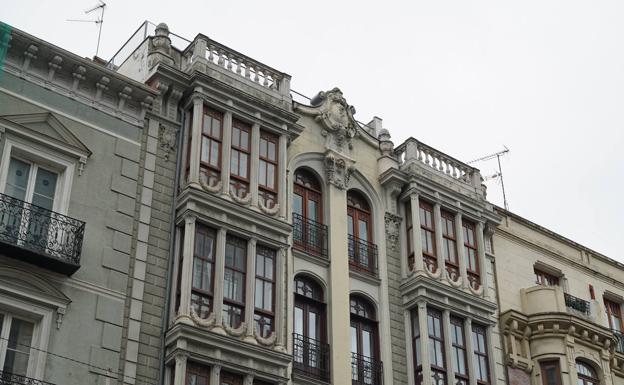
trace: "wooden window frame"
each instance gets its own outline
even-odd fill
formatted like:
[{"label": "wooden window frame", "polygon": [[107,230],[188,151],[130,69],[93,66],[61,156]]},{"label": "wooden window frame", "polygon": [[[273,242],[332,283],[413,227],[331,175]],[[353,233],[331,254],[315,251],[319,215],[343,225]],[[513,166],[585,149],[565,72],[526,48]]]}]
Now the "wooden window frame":
[{"label": "wooden window frame", "polygon": [[[212,171],[218,175],[220,175],[222,170],[223,134],[224,114],[220,112],[204,106],[202,117],[201,132],[199,147],[200,169],[201,174],[201,168],[205,168]],[[206,117],[207,116],[220,122],[219,135],[218,137],[212,134],[212,127],[209,133],[204,133],[204,128]],[[214,167],[210,162],[212,151],[211,145],[212,141],[218,143],[218,158],[217,156],[218,165]],[[204,137],[208,138],[208,162],[202,161],[201,157],[204,139]]]},{"label": "wooden window frame", "polygon": [[[217,234],[216,230],[198,223],[195,229],[195,241],[193,247],[192,276],[191,277],[191,301],[194,293],[200,297],[208,298],[210,302],[209,313],[213,311],[214,301],[215,264],[216,262],[216,250]],[[212,265],[211,269],[210,286],[208,290],[203,289],[199,287],[194,287],[195,267],[195,258],[201,260],[202,282],[203,284],[203,271],[208,264]],[[204,256],[198,255],[197,244],[197,237],[201,234],[207,237],[212,236],[212,259],[209,259]]]},{"label": "wooden window frame", "polygon": [[221,370],[219,378],[219,384],[216,385],[243,385],[244,381],[244,377],[242,375],[229,372]]},{"label": "wooden window frame", "polygon": [[189,376],[194,375],[203,377],[206,381],[206,384],[210,384],[210,377],[211,367],[209,366],[199,364],[189,361],[186,366],[185,381],[184,383],[187,384],[189,383]]},{"label": "wooden window frame", "polygon": [[[246,194],[250,192],[250,180],[251,158],[251,126],[237,119],[232,119],[231,143],[230,158],[230,185],[234,187],[234,191],[238,194],[241,187],[244,186]],[[247,155],[246,172],[247,177],[240,176],[240,172],[241,169],[240,164],[241,154]],[[248,136],[247,144],[248,143],[247,148],[242,147],[241,144],[242,132],[246,132]],[[238,160],[238,168],[234,174],[232,168],[232,156],[237,156]],[[235,129],[239,130],[238,146],[234,145],[234,137]]]},{"label": "wooden window frame", "polygon": [[[419,357],[422,357],[421,344],[420,345],[422,331],[421,333],[418,314],[418,308],[416,308],[411,310],[411,325],[412,329],[411,333],[412,343],[412,349],[414,373],[414,380],[416,384],[422,384],[422,362],[420,362]],[[420,354],[418,353],[420,350]]]},{"label": "wooden window frame", "polygon": [[[262,331],[258,330],[261,337],[266,338],[275,330],[275,314],[276,280],[275,273],[276,275],[277,253],[275,250],[263,245],[257,245],[256,252],[256,262],[261,248],[272,253],[272,274],[271,272],[272,279],[267,278],[265,275],[258,275],[258,264],[254,267],[255,271],[255,284],[259,279],[262,283],[262,297],[264,301],[265,287],[265,283],[270,283],[272,287],[271,297],[271,305],[272,311],[257,307],[255,303],[255,297],[254,300],[254,328],[257,322],[255,318],[257,316],[271,319],[271,328],[268,336],[262,335]],[[257,291],[257,284],[256,289]]]},{"label": "wooden window frame", "polygon": [[473,354],[476,356],[475,359],[482,357],[485,359],[485,363],[486,367],[485,369],[487,376],[487,381],[482,380],[478,378],[478,373],[475,372],[474,375],[476,379],[478,384],[485,385],[489,385],[491,381],[490,367],[488,351],[488,344],[487,331],[486,327],[482,326],[478,324],[472,324],[472,329],[471,334],[483,335],[484,345],[484,350],[480,352],[478,344],[473,344]]},{"label": "wooden window frame", "polygon": [[[468,231],[472,232],[474,243],[475,244],[471,244],[468,239],[468,237],[464,236],[464,256],[466,264],[466,271],[468,276],[472,276],[479,285],[481,284],[481,276],[479,264],[479,256],[478,247],[476,223],[468,220],[462,219],[462,230],[464,234]],[[475,254],[475,268],[471,270],[470,263],[470,258],[468,254],[467,250],[473,250]]]},{"label": "wooden window frame", "polygon": [[463,345],[456,344],[453,340],[452,336],[450,336],[451,340],[451,349],[453,350],[453,354],[456,354],[455,350],[459,350],[463,351],[464,367],[466,371],[465,375],[456,371],[454,373],[455,379],[454,384],[458,383],[457,379],[461,380],[464,384],[468,385],[470,382],[470,370],[468,366],[468,354],[466,340],[466,333],[464,325],[464,320],[454,316],[450,316],[450,327],[456,326],[460,328],[462,332],[462,339],[461,344]]},{"label": "wooden window frame", "polygon": [[560,286],[560,277],[557,276],[538,268],[534,268],[534,272],[536,280],[536,284],[544,286]]},{"label": "wooden window frame", "polygon": [[[261,129],[260,134],[260,141],[259,146],[262,147],[262,141],[266,139],[267,143],[266,156],[263,156],[259,148],[259,169],[265,166],[265,173],[268,182],[268,165],[273,165],[275,169],[274,174],[274,188],[259,182],[258,185],[260,195],[267,194],[274,196],[274,201],[277,203],[279,182],[279,136],[275,135]],[[275,143],[275,160],[269,158],[269,143]],[[269,207],[268,208],[274,207],[274,204]]]},{"label": "wooden window frame", "polygon": [[[550,359],[548,360],[540,361],[540,374],[542,378],[542,385],[562,385],[562,383],[560,363],[558,359]],[[556,368],[556,384],[550,384],[546,383],[547,374],[546,370],[550,367]]]},{"label": "wooden window frame", "polygon": [[[440,335],[435,335],[435,329],[433,335],[427,330],[429,340],[439,342],[441,346],[441,355],[443,363],[443,366],[436,365],[432,362],[430,362],[431,370],[439,373],[443,375],[445,384],[448,375],[446,367],[448,364],[446,361],[446,352],[444,328],[444,321],[443,316],[441,311],[434,308],[427,307],[427,317],[430,317],[438,319],[440,324]],[[435,344],[429,342],[429,349],[435,349]],[[431,352],[429,351],[425,354],[429,354],[431,357]],[[427,325],[429,325],[429,320],[427,320]]]},{"label": "wooden window frame", "polygon": [[[608,323],[611,330],[615,330],[620,332],[624,331],[624,324],[622,314],[622,307],[621,303],[611,300],[607,298],[603,298],[604,300],[605,310],[607,314]],[[619,329],[615,328],[613,324],[612,317],[617,318],[619,323]]]},{"label": "wooden window frame", "polygon": [[[224,292],[223,299],[223,305],[232,307],[241,309],[241,323],[245,321],[245,304],[247,299],[246,296],[246,289],[247,281],[246,283],[247,274],[246,270],[247,266],[247,253],[248,247],[246,239],[238,237],[231,235],[226,235],[226,248],[227,250],[227,245],[230,240],[235,240],[235,242],[239,242],[245,245],[244,259],[243,268],[239,269],[234,266],[228,266],[226,263],[227,260],[224,254],[224,274],[228,269],[234,272],[241,273],[243,277],[242,278],[243,285],[242,290],[242,302],[226,297]],[[238,325],[229,325],[233,328],[238,328],[240,324]],[[239,245],[234,244],[235,249]]]},{"label": "wooden window frame", "polygon": [[[582,385],[600,385],[600,380],[596,371],[591,365],[586,362],[577,359],[575,362],[575,367],[577,371],[577,378],[582,381]],[[578,366],[580,365],[587,368],[591,373],[594,377],[587,376],[578,372]]]},{"label": "wooden window frame", "polygon": [[[429,212],[431,216],[431,227],[429,227],[421,220],[420,226],[421,238],[422,240],[423,236],[423,232],[431,234],[432,246],[432,252],[425,250],[425,243],[422,244],[422,248],[423,260],[428,267],[430,265],[435,267],[434,272],[439,268],[437,260],[437,249],[436,240],[435,221],[434,210],[433,205],[423,200],[419,200],[419,216],[421,216],[421,211]],[[426,214],[422,216],[426,219]]]}]

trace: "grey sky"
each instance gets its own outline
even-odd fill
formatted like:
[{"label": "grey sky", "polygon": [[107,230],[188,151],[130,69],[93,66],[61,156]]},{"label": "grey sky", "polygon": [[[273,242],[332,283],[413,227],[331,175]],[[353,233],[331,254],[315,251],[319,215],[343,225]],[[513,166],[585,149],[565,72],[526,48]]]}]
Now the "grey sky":
[{"label": "grey sky", "polygon": [[[397,145],[410,135],[465,162],[501,150],[504,143],[512,152],[502,160],[510,210],[624,263],[624,251],[618,242],[624,228],[624,210],[620,201],[624,192],[624,129],[624,2],[575,0],[475,1],[462,0],[357,2],[297,1],[199,1],[177,2],[108,0],[100,56],[108,59],[143,21],[166,22],[174,33],[191,38],[199,32],[293,76],[292,88],[310,96],[338,85],[357,110],[356,119],[367,123],[374,114],[382,118]],[[69,18],[95,18],[82,12],[96,1],[19,1],[5,3],[0,20],[85,57],[94,55],[97,32],[95,24],[65,22]],[[490,200],[502,206],[500,186],[494,181],[488,182]],[[487,176],[497,170],[495,161],[475,165]]]}]

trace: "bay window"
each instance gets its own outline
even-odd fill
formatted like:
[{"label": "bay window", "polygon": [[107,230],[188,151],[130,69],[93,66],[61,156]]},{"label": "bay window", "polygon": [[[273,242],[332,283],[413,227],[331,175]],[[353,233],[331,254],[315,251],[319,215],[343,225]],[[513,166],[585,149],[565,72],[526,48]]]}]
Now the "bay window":
[{"label": "bay window", "polygon": [[478,385],[479,384],[489,384],[490,380],[488,358],[487,345],[486,328],[480,325],[472,324],[472,341],[474,352],[474,370]]},{"label": "bay window", "polygon": [[279,138],[276,136],[261,130],[260,137],[259,160],[258,180],[259,196],[260,201],[265,207],[270,209],[274,207],[277,202],[278,176],[278,152]]},{"label": "bay window", "polygon": [[210,228],[200,225],[196,225],[193,265],[192,287],[191,294],[191,305],[195,312],[199,317],[204,319],[208,317],[213,307],[214,279],[214,267],[216,247],[216,231]]},{"label": "bay window", "polygon": [[463,219],[462,225],[464,240],[464,253],[466,264],[468,279],[472,288],[476,290],[480,284],[480,276],[478,258],[478,254],[476,238],[476,227],[474,223]]},{"label": "bay window", "polygon": [[223,323],[232,328],[239,328],[245,317],[245,288],[247,256],[247,241],[238,237],[227,235],[226,239],[225,254],[225,265],[223,283]]},{"label": "bay window", "polygon": [[206,108],[204,108],[204,112],[202,124],[200,160],[200,180],[210,186],[216,185],[220,181],[221,165],[222,137],[223,121],[223,114],[217,111]]},{"label": "bay window", "polygon": [[251,126],[233,118],[232,125],[230,163],[230,184],[231,190],[238,197],[243,198],[248,194],[250,179],[249,173],[250,169],[251,137]]},{"label": "bay window", "polygon": [[254,318],[256,330],[261,337],[266,338],[270,336],[274,329],[274,323],[275,311],[274,307],[275,289],[275,262],[276,252],[273,250],[264,246],[257,245],[255,276],[255,311]]},{"label": "bay window", "polygon": [[451,334],[452,352],[453,366],[455,370],[455,379],[454,383],[457,385],[469,385],[467,358],[466,343],[464,327],[464,320],[457,317],[450,317],[451,329]]},{"label": "bay window", "polygon": [[441,211],[441,216],[443,247],[446,270],[450,278],[456,281],[460,274],[456,242],[457,242],[455,227],[455,216],[447,211]]},{"label": "bay window", "polygon": [[428,203],[421,200],[419,203],[419,210],[421,230],[422,245],[423,261],[430,272],[435,272],[437,269],[436,246],[435,239],[435,231],[433,210],[433,206]]}]

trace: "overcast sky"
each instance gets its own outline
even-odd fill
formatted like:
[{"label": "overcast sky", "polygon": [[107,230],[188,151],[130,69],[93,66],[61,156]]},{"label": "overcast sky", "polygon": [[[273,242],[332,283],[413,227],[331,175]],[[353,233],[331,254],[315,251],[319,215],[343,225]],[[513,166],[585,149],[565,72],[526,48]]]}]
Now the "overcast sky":
[{"label": "overcast sky", "polygon": [[[465,162],[503,149],[504,144],[512,151],[502,159],[509,210],[624,263],[622,198],[624,187],[624,2],[575,0],[504,1],[434,0],[353,2],[325,1],[149,1],[107,0],[100,56],[109,59],[143,20],[168,23],[171,31],[191,39],[199,32],[293,76],[292,88],[309,96],[338,85],[349,102],[357,108],[356,119],[367,123],[375,114],[383,119],[397,146],[410,135]],[[5,3],[0,17],[2,21],[83,56],[94,56],[98,30],[95,24],[68,22],[64,20],[96,18],[83,13],[97,1],[40,1],[22,0]],[[500,187],[495,180],[488,182],[489,200],[502,206]],[[486,175],[496,172],[496,161],[474,164]]]}]

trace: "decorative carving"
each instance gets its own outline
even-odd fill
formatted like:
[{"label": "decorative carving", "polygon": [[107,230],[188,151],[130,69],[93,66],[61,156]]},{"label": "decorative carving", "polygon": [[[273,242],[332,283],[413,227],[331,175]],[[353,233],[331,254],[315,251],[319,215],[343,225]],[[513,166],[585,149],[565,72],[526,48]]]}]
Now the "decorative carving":
[{"label": "decorative carving", "polygon": [[262,337],[258,332],[258,331],[255,327],[254,329],[254,336],[260,345],[271,347],[276,344],[275,343],[277,338],[277,333],[273,332],[266,338]]},{"label": "decorative carving", "polygon": [[75,72],[72,73],[73,78],[72,89],[71,87],[71,92],[75,93],[78,89],[79,84],[82,80],[86,79],[86,75],[87,69],[83,66],[79,65],[75,68]]},{"label": "decorative carving", "polygon": [[230,185],[229,192],[232,199],[236,202],[243,205],[249,205],[251,201],[252,196],[250,192],[246,192],[248,193],[243,197],[239,197],[234,189],[234,187]]},{"label": "decorative carving", "polygon": [[385,212],[385,225],[387,244],[390,249],[395,252],[398,252],[400,248],[399,238],[399,234],[400,224],[402,219],[400,216]]},{"label": "decorative carving", "polygon": [[325,158],[325,169],[328,181],[335,186],[340,189],[346,189],[348,185],[350,177],[354,170],[353,166],[348,166],[345,160],[341,158],[338,158],[328,153]]},{"label": "decorative carving", "polygon": [[57,309],[57,320],[56,318],[57,330],[59,330],[60,329],[63,318],[66,312],[66,310],[64,307],[60,307],[58,308]]},{"label": "decorative carving", "polygon": [[200,174],[199,182],[203,189],[204,189],[212,193],[217,193],[221,191],[222,189],[222,181],[218,180],[214,185],[210,185],[208,180],[206,176],[202,174]]},{"label": "decorative carving", "polygon": [[63,60],[61,56],[57,55],[55,55],[48,64],[49,69],[48,74],[48,81],[52,81],[54,78],[55,73],[62,68],[61,65]]},{"label": "decorative carving", "polygon": [[389,131],[386,129],[381,129],[378,135],[379,144],[379,148],[383,156],[393,157],[394,151],[394,144],[390,139],[391,137]]},{"label": "decorative carving", "polygon": [[258,200],[258,206],[262,212],[269,215],[274,216],[279,212],[280,207],[278,203],[275,203],[273,207],[269,208],[265,206],[262,200]]},{"label": "decorative carving", "polygon": [[211,328],[215,325],[216,317],[214,311],[209,314],[208,318],[204,319],[199,316],[193,307],[191,307],[190,312],[190,317],[193,322],[200,327]]},{"label": "decorative carving", "polygon": [[122,90],[122,91],[118,93],[119,98],[118,103],[118,109],[122,111],[127,100],[131,100],[132,99],[131,94],[133,91],[131,87],[125,86]]},{"label": "decorative carving", "polygon": [[28,71],[29,66],[32,60],[36,60],[39,49],[38,47],[33,44],[30,44],[24,54],[23,70],[24,72]]},{"label": "decorative carving", "polygon": [[99,102],[101,99],[102,95],[104,91],[108,90],[108,84],[110,83],[110,79],[103,75],[99,82],[96,83],[96,88],[97,88],[95,97],[95,101]]},{"label": "decorative carving", "polygon": [[246,333],[247,329],[247,325],[245,322],[241,322],[241,323],[238,328],[233,328],[226,324],[223,324],[223,327],[228,334],[235,337],[240,337],[244,335]]},{"label": "decorative carving", "polygon": [[169,156],[170,152],[174,151],[176,146],[177,133],[175,129],[166,126],[161,124],[159,127],[159,138],[160,146],[163,150],[165,160],[169,160]]}]

